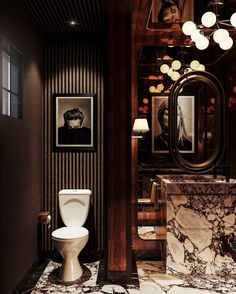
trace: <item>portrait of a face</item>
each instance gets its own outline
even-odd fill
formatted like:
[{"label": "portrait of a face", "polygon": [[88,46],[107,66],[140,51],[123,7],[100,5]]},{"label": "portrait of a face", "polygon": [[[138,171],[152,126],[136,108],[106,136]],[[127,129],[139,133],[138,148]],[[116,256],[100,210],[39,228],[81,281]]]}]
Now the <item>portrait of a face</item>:
[{"label": "portrait of a face", "polygon": [[173,24],[182,24],[187,21],[192,20],[194,20],[194,5],[193,0],[153,0],[151,5],[150,12],[150,16],[147,23],[147,27],[150,29],[165,29],[172,27]]},{"label": "portrait of a face", "polygon": [[172,23],[176,22],[179,23],[181,15],[180,14],[180,9],[178,3],[178,1],[170,0],[166,0],[168,1],[162,1],[162,5],[159,11],[158,16],[158,21],[166,23]]},{"label": "portrait of a face", "polygon": [[69,150],[73,151],[78,150],[94,150],[95,148],[95,95],[85,94],[55,94],[54,97],[54,150]]},{"label": "portrait of a face", "polygon": [[[168,109],[168,96],[153,96],[152,99],[152,153],[169,153],[169,132]],[[194,96],[179,96],[178,103],[178,110],[177,125],[178,135],[178,144],[180,152],[185,153],[194,153],[194,121],[195,123]]]}]

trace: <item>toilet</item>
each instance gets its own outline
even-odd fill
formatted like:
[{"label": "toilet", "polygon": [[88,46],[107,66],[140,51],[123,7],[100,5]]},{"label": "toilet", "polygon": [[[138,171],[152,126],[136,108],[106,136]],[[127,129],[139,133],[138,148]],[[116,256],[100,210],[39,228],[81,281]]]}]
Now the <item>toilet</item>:
[{"label": "toilet", "polygon": [[83,227],[88,215],[90,204],[91,191],[87,189],[65,189],[58,192],[59,200],[59,208],[61,217],[65,227],[60,228],[52,232],[52,239],[55,247],[62,256],[63,259],[61,269],[60,267],[59,279],[65,282],[74,281],[78,279],[82,276],[83,270],[78,260],[78,256],[81,251],[85,246],[88,240],[89,236],[89,231]]}]

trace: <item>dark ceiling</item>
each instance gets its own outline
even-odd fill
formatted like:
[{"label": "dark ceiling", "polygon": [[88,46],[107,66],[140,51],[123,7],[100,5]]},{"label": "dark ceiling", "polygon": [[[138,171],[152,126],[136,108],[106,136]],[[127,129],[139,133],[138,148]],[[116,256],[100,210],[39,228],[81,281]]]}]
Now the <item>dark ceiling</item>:
[{"label": "dark ceiling", "polygon": [[[104,7],[103,0],[23,0],[23,2],[27,8],[30,12],[41,31],[45,34],[60,34],[64,33],[66,34],[70,33],[89,34],[99,34],[103,32],[104,22]],[[72,26],[68,23],[72,20],[75,20],[79,24]]]},{"label": "dark ceiling", "polygon": [[[137,13],[135,22],[139,33],[146,35],[147,33],[145,28],[147,16],[151,6],[152,0],[17,0],[21,3],[23,2],[42,32],[45,34],[66,34],[70,33],[85,34],[100,34],[104,32],[105,14],[113,9],[119,11],[124,10]],[[228,19],[236,9],[236,0],[225,0],[225,5],[221,12],[223,19]],[[195,21],[199,21],[200,16],[206,11],[208,1],[198,1],[194,1],[194,17]],[[76,26],[71,26],[68,22],[72,20],[79,22]]]}]

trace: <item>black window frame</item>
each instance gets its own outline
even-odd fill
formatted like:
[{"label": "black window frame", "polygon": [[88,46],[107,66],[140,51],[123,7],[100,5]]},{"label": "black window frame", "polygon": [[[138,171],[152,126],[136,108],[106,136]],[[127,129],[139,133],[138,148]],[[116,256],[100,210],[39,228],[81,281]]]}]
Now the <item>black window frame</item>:
[{"label": "black window frame", "polygon": [[[0,69],[1,75],[0,73],[1,99],[1,107],[0,105],[1,114],[4,115],[15,118],[22,118],[23,94],[23,54],[4,37],[2,35],[1,37],[0,47],[1,51],[0,65]],[[10,87],[6,88],[3,84],[3,66],[2,62],[4,53],[9,57],[10,61]],[[7,109],[7,111],[4,111],[3,106],[3,98],[4,100],[3,94],[4,92],[8,94],[10,98],[10,109]],[[12,67],[14,66],[17,70],[17,80],[13,76],[13,72]],[[13,90],[12,86],[15,80],[17,87],[16,91]]]}]

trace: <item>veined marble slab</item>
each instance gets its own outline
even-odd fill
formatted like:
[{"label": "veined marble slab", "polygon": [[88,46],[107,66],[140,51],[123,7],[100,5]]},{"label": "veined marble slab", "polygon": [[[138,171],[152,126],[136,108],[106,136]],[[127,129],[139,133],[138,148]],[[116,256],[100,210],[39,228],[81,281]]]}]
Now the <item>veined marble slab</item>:
[{"label": "veined marble slab", "polygon": [[220,176],[215,178],[210,175],[172,175],[159,176],[161,181],[161,189],[164,194],[189,194],[187,195],[196,194],[202,195],[207,194],[211,195],[224,194],[236,194],[236,180],[231,178],[229,182],[226,182],[224,177]]},{"label": "veined marble slab", "polygon": [[161,186],[162,197],[166,198],[167,240],[166,253],[167,259],[166,261],[167,273],[173,273],[178,272],[188,274],[215,274],[223,276],[236,273],[236,181],[232,179],[228,182],[225,182],[223,177],[218,177],[215,179],[211,176],[186,175],[188,176],[160,176],[159,182]]},{"label": "veined marble slab", "polygon": [[31,294],[52,293],[66,293],[81,294],[85,293],[102,294],[116,294],[120,293],[129,294],[179,294],[214,294],[218,293],[231,294],[236,294],[236,280],[235,276],[220,277],[218,276],[196,276],[180,274],[180,273],[168,275],[164,274],[165,268],[162,262],[154,261],[141,261],[137,262],[138,275],[140,287],[129,285],[124,285],[110,284],[100,285],[96,284],[97,275],[99,269],[98,262],[85,264],[86,267],[91,274],[90,276],[84,277],[84,279],[73,283],[59,283],[55,278],[54,274],[57,270],[60,264],[55,262],[50,261],[44,272],[40,278],[36,286],[32,291]]}]

